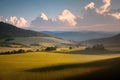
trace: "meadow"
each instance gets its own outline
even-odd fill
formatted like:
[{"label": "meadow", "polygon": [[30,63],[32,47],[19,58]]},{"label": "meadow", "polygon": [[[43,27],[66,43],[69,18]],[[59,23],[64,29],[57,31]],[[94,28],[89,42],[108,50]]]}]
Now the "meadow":
[{"label": "meadow", "polygon": [[[94,55],[88,54],[75,54],[63,53],[45,52],[28,52],[30,53],[18,54],[4,55],[0,55],[0,80],[68,80],[74,80],[78,78],[79,80],[79,78],[83,80],[86,79],[84,80],[93,80],[94,77],[93,75],[97,73],[99,75],[98,73],[101,71],[105,71],[107,69],[112,68],[112,66],[117,65],[118,67],[116,69],[120,69],[118,68],[120,65],[118,66],[118,63],[120,63],[120,54],[113,54],[115,53],[107,54],[92,54]],[[89,75],[93,76],[92,78],[89,79]],[[97,79],[99,77],[96,77],[97,80],[98,80],[101,78]],[[88,79],[87,79],[87,75],[88,77]],[[102,74],[105,72],[101,73]],[[114,73],[114,69],[113,72]],[[115,70],[116,71],[118,70]]]}]

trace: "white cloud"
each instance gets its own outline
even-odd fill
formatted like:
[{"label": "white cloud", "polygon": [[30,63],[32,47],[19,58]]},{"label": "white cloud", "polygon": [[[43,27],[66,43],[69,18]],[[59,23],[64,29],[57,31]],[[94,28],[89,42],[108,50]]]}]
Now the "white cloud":
[{"label": "white cloud", "polygon": [[11,17],[5,20],[5,22],[16,26],[19,27],[26,27],[27,25],[27,20],[25,18],[21,17],[17,18],[16,16],[11,16]]},{"label": "white cloud", "polygon": [[76,18],[77,17],[68,10],[66,8],[65,11],[64,9],[62,13],[61,11],[61,14],[57,16],[57,19],[63,22],[67,23],[71,26],[75,26],[77,23],[75,20]]},{"label": "white cloud", "polygon": [[109,7],[111,4],[111,0],[103,0],[103,4],[100,9],[100,10],[96,8],[96,12],[100,14],[102,14],[109,11]]},{"label": "white cloud", "polygon": [[107,14],[119,20],[120,18],[120,13],[118,12],[114,12],[116,13],[111,13]]},{"label": "white cloud", "polygon": [[90,3],[83,8],[86,10],[88,10],[88,8],[93,9],[95,8],[95,6],[94,2],[92,2]]},{"label": "white cloud", "polygon": [[[94,9],[95,12],[102,15],[103,14],[104,14],[105,12],[107,16],[111,16],[114,17],[114,18],[119,20],[120,18],[120,12],[115,11],[117,12],[112,12],[111,14],[110,8],[109,8],[111,4],[111,0],[103,0],[103,2],[102,0],[103,4],[100,8],[100,9],[96,7],[95,6],[94,2],[89,3],[89,4],[84,7],[85,10],[92,9],[90,10]],[[108,13],[106,13],[106,12],[107,12]]]},{"label": "white cloud", "polygon": [[43,13],[41,13],[40,18],[41,18],[46,21],[48,20],[48,17]]},{"label": "white cloud", "polygon": [[92,9],[93,9],[97,12],[95,13],[102,14],[109,11],[109,8],[111,4],[111,0],[103,0],[103,4],[100,8],[100,9],[96,7],[95,6],[94,2],[89,3],[89,4],[84,7],[85,10]]}]

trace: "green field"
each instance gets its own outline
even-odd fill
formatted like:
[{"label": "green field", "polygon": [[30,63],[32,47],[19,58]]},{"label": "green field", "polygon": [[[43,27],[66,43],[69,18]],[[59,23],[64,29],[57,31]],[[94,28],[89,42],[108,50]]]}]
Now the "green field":
[{"label": "green field", "polygon": [[[118,62],[119,62],[120,60],[119,61],[120,54],[105,54],[99,55],[95,54],[91,55],[87,54],[65,54],[61,53],[43,52],[33,52],[29,53],[19,54],[3,55],[0,55],[0,80],[48,80],[68,79],[71,77],[72,77],[71,79],[75,77],[76,78],[75,76],[81,76],[93,73],[94,72],[106,69],[110,67],[110,64],[114,63],[115,61]],[[115,60],[113,59],[116,58]],[[112,59],[114,60],[111,60]],[[117,60],[118,58],[118,61]]]}]

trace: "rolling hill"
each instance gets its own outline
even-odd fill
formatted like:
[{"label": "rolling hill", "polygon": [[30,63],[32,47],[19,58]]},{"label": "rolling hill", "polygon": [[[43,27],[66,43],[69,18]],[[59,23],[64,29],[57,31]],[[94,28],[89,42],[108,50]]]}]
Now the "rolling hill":
[{"label": "rolling hill", "polygon": [[50,36],[42,33],[41,33],[29,30],[25,30],[17,27],[10,24],[4,23],[5,22],[0,22],[0,38],[4,38],[8,37],[6,38],[11,37],[27,37],[36,36],[43,37],[47,37]]},{"label": "rolling hill", "polygon": [[81,42],[84,44],[91,45],[98,44],[102,44],[106,47],[111,48],[118,48],[120,51],[120,34],[117,34],[117,35],[110,37],[106,38],[94,39],[89,40]]},{"label": "rolling hill", "polygon": [[17,27],[6,23],[0,22],[0,47],[10,47],[14,48],[12,47],[17,48],[15,47],[19,48],[17,47],[21,48],[26,47],[38,48],[42,47],[55,46],[63,47],[63,46],[65,47],[75,45],[77,44],[77,42],[66,40],[64,40],[64,39],[51,36],[48,35],[43,33],[33,31],[29,30],[21,29],[22,28],[17,28]]}]

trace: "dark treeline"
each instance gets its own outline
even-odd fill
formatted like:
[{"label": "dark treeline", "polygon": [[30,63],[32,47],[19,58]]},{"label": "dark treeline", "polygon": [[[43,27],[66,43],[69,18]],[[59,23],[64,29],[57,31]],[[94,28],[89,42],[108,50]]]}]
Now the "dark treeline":
[{"label": "dark treeline", "polygon": [[16,54],[29,52],[34,52],[32,50],[28,50],[18,49],[20,50],[15,50],[11,51],[3,52],[0,53],[1,55],[10,54]]}]

